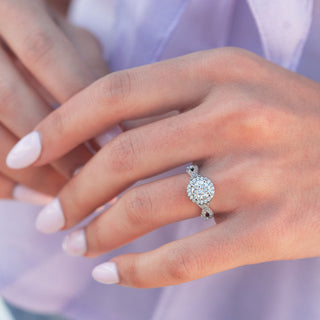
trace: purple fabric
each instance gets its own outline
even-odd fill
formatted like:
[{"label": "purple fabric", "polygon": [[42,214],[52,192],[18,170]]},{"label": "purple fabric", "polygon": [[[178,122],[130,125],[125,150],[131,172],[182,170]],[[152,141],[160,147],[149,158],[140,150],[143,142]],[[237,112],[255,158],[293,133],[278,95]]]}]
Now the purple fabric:
[{"label": "purple fabric", "polygon": [[[12,201],[0,201],[1,218],[0,231],[0,289],[3,296],[13,303],[35,311],[58,312],[77,320],[107,320],[174,320],[178,319],[225,320],[233,319],[286,320],[309,320],[320,319],[319,301],[320,297],[320,258],[295,261],[275,262],[243,267],[228,271],[182,285],[158,289],[142,290],[97,284],[91,278],[91,269],[95,265],[121,253],[147,251],[167,242],[199,231],[208,226],[199,219],[192,219],[163,228],[143,237],[124,247],[97,259],[69,258],[61,252],[62,233],[51,236],[41,235],[35,231],[34,222],[38,207]],[[229,45],[241,47],[257,53],[281,65],[298,71],[320,81],[320,47],[318,38],[320,0],[284,0],[280,1],[260,0],[160,0],[75,0],[73,5],[70,19],[94,32],[103,44],[106,59],[113,70],[117,70],[145,64],[199,50]],[[181,172],[181,168],[164,175],[170,175]],[[311,32],[307,39],[310,26]]]}]

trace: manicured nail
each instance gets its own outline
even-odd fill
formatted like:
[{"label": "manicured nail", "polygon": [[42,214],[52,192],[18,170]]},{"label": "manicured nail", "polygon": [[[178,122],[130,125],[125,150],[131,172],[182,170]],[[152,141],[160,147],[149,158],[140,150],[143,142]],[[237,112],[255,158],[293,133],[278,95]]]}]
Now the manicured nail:
[{"label": "manicured nail", "polygon": [[9,153],[6,159],[6,163],[9,168],[16,169],[21,169],[27,167],[35,162],[39,157],[41,153],[41,138],[39,132],[34,131],[22,138],[12,149]]},{"label": "manicured nail", "polygon": [[112,262],[106,262],[94,268],[92,272],[92,275],[95,280],[104,284],[115,284],[120,282],[117,268],[116,263]]},{"label": "manicured nail", "polygon": [[53,200],[53,197],[47,195],[36,191],[29,188],[25,186],[19,184],[18,183],[13,190],[12,195],[13,198],[19,201],[30,203],[37,205],[45,205],[49,203],[49,202]]},{"label": "manicured nail", "polygon": [[86,238],[84,229],[80,229],[68,235],[65,239],[64,239],[62,247],[65,252],[69,255],[74,256],[81,256],[85,254],[87,250]]},{"label": "manicured nail", "polygon": [[58,231],[64,226],[65,222],[64,214],[63,213],[60,202],[58,198],[56,198],[43,209],[39,214],[37,218],[36,224],[36,228],[41,232],[46,233],[53,233]]},{"label": "manicured nail", "polygon": [[102,134],[101,134],[95,138],[97,143],[102,147],[103,146],[113,139],[115,137],[122,133],[123,131],[120,127],[119,125],[116,126],[106,132]]}]

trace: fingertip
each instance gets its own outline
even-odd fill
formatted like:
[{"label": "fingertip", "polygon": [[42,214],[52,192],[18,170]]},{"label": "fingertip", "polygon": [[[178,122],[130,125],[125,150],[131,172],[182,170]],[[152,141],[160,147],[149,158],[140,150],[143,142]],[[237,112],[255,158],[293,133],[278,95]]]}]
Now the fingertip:
[{"label": "fingertip", "polygon": [[83,229],[79,229],[70,234],[70,235],[66,236],[63,242],[62,247],[64,252],[71,256],[82,256],[86,254],[87,250],[87,243],[86,239],[85,230]]},{"label": "fingertip", "polygon": [[38,192],[23,185],[19,184],[14,187],[14,188],[12,192],[12,197],[16,200],[34,204],[37,205],[46,205],[52,201],[53,199],[52,197],[43,193]]},{"label": "fingertip", "polygon": [[7,156],[6,160],[6,164],[9,168],[14,169],[22,169],[27,167],[33,164],[40,156],[42,149],[41,136],[38,131],[33,131],[21,139],[11,150]]},{"label": "fingertip", "polygon": [[92,277],[98,282],[105,284],[116,284],[120,282],[120,280],[117,266],[115,262],[106,262],[95,267],[92,272]]},{"label": "fingertip", "polygon": [[60,202],[58,198],[56,198],[45,207],[43,209],[39,214],[36,221],[36,229],[41,232],[47,234],[54,233],[60,230],[64,227],[65,223],[65,219],[63,211]]}]

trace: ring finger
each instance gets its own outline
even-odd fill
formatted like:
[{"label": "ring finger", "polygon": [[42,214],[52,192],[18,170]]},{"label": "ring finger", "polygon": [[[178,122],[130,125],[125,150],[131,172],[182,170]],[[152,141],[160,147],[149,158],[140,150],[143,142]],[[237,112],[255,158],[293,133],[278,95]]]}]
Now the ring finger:
[{"label": "ring finger", "polygon": [[[72,255],[78,255],[85,254],[88,256],[95,256],[114,249],[127,243],[151,231],[168,224],[195,217],[200,216],[201,209],[195,204],[191,202],[186,193],[186,187],[189,181],[188,174],[181,174],[132,188],[126,193],[111,207],[105,212],[93,220],[85,229],[81,229],[76,231],[66,238],[64,244],[64,248],[66,252]],[[215,176],[215,195],[210,205],[211,209],[217,213],[218,223],[223,217],[236,209],[239,196],[240,188],[233,188],[236,178],[232,169],[229,173],[219,174]]]}]

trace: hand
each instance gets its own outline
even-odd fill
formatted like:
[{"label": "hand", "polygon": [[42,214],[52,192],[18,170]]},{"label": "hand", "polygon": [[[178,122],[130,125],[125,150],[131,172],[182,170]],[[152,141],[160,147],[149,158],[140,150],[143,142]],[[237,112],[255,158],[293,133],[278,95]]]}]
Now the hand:
[{"label": "hand", "polygon": [[[182,57],[108,75],[75,96],[34,128],[43,137],[41,154],[34,164],[39,166],[50,162],[96,134],[124,120],[164,113],[170,110],[179,110],[180,114],[122,133],[102,148],[61,191],[56,199],[41,212],[36,225],[41,231],[50,232],[70,228],[86,217],[96,208],[138,181],[194,160],[200,167],[200,173],[214,181],[216,192],[210,206],[215,213],[217,225],[186,238],[169,243],[150,252],[118,256],[94,270],[94,276],[99,281],[143,288],[173,285],[196,279],[238,266],[274,260],[306,258],[319,255],[320,227],[319,212],[320,174],[320,84],[277,66],[251,53],[239,49],[223,48],[193,54]],[[198,216],[201,209],[187,198],[186,189],[189,179],[188,174],[181,174],[133,188],[127,192],[109,209],[91,222],[84,230],[80,230],[68,237],[64,245],[68,253],[95,256],[114,249],[166,224]],[[25,148],[22,140],[16,148]]]},{"label": "hand", "polygon": [[100,45],[90,33],[70,24],[62,17],[45,5],[45,1],[33,0],[0,0],[0,63],[1,67],[0,82],[0,117],[1,123],[0,130],[1,134],[0,173],[0,198],[9,198],[13,195],[19,197],[21,186],[15,187],[17,183],[54,196],[72,175],[75,170],[91,158],[91,154],[85,146],[80,146],[46,168],[34,168],[17,172],[6,168],[5,163],[6,154],[18,140],[32,129],[39,121],[52,112],[52,105],[62,103],[91,83],[97,78],[107,73]]}]

